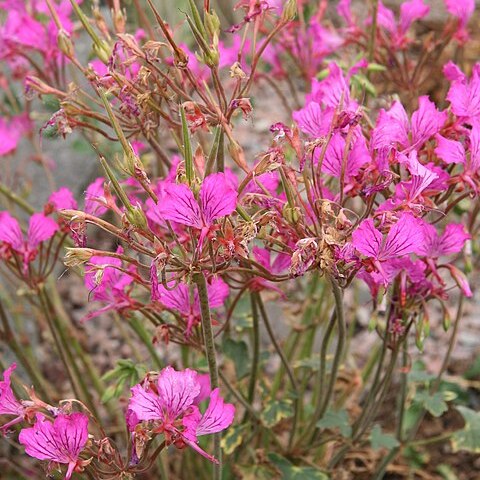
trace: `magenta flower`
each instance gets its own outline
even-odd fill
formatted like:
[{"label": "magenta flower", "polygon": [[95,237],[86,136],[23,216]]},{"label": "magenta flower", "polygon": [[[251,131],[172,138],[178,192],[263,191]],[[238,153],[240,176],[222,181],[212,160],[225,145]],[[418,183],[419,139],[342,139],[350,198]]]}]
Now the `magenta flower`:
[{"label": "magenta flower", "polygon": [[[322,165],[322,171],[340,179],[343,171],[345,181],[348,182],[356,175],[364,164],[371,161],[371,157],[366,146],[366,142],[364,137],[360,135],[351,142],[345,161],[344,161],[346,142],[342,134],[336,133],[332,137],[326,150]],[[320,149],[316,149],[317,157],[320,153]]]},{"label": "magenta flower", "polygon": [[217,173],[208,176],[203,181],[199,195],[199,200],[197,201],[191,189],[186,184],[176,184],[172,183],[165,186],[165,196],[161,205],[158,205],[161,215],[164,219],[169,220],[191,227],[202,230],[199,238],[198,249],[202,246],[205,238],[211,230],[215,220],[225,217],[235,210],[237,201],[237,193],[224,173]]},{"label": "magenta flower", "polygon": [[72,192],[66,187],[62,187],[51,194],[48,199],[47,205],[51,205],[55,212],[64,209],[77,209],[77,203]]},{"label": "magenta flower", "polygon": [[59,228],[56,222],[42,213],[36,213],[31,216],[26,238],[24,238],[19,222],[10,215],[8,211],[0,212],[0,242],[4,242],[15,252],[21,255],[23,259],[24,273],[28,270],[28,264],[36,258],[37,252],[37,246],[41,243],[51,238]]},{"label": "magenta flower", "polygon": [[468,33],[466,29],[467,24],[473,13],[475,9],[475,0],[445,0],[445,4],[448,12],[459,20],[458,28],[456,33],[455,38],[461,42],[467,41],[469,37]]},{"label": "magenta flower", "polygon": [[412,114],[410,122],[404,107],[400,102],[394,102],[388,111],[381,110],[377,120],[376,126],[372,132],[371,148],[378,149],[385,147],[395,147],[399,146],[405,149],[411,149],[420,147],[432,136],[438,133],[445,122],[447,117],[446,113],[438,111],[434,103],[430,101],[426,95],[419,97],[419,108]]},{"label": "magenta flower", "polygon": [[107,212],[107,201],[104,196],[104,186],[105,180],[103,177],[99,177],[87,187],[85,194],[85,212],[93,215],[100,216]]},{"label": "magenta flower", "polygon": [[[190,299],[190,286],[186,283],[180,283],[170,290],[165,288],[162,284],[157,287],[157,295],[153,297],[157,299],[166,307],[178,311],[186,321],[187,326],[186,331],[186,335],[190,334],[193,327],[200,322],[201,315],[200,312],[200,304],[197,290],[194,288],[193,305]],[[210,308],[217,308],[223,306],[225,300],[228,296],[229,292],[229,286],[220,278],[213,278],[207,285],[207,290]]]},{"label": "magenta flower", "polygon": [[79,456],[86,444],[88,439],[88,416],[80,412],[76,412],[68,415],[61,414],[56,417],[53,423],[45,418],[42,414],[37,414],[36,418],[36,422],[33,427],[21,430],[19,437],[19,442],[25,446],[25,450],[28,455],[38,459],[68,465],[65,480],[69,480],[76,468],[81,469],[83,463]]},{"label": "magenta flower", "polygon": [[[128,288],[135,278],[118,269],[122,267],[122,261],[118,258],[103,256],[94,256],[89,260],[89,264],[86,269],[84,279],[86,288],[90,291],[92,300],[102,302],[107,305],[86,315],[82,320],[85,321],[96,317],[111,310],[120,311],[131,307],[134,301],[130,298]],[[123,253],[123,249],[119,247],[116,253]]]},{"label": "magenta flower", "polygon": [[25,116],[19,116],[12,119],[8,122],[2,117],[0,117],[0,156],[7,155],[15,151],[21,139],[23,134],[31,128],[29,119]]},{"label": "magenta flower", "polygon": [[[278,275],[287,272],[291,264],[291,256],[284,253],[278,253],[272,261],[272,256],[270,251],[264,248],[254,247],[252,251],[255,260],[266,269],[274,275]],[[285,297],[284,292],[273,283],[261,277],[252,278],[250,288],[255,291],[268,290],[272,290],[277,292],[283,297]]]},{"label": "magenta flower", "polygon": [[9,422],[0,427],[0,431],[6,431],[11,426],[21,422],[23,420],[25,413],[25,408],[21,402],[17,400],[12,390],[10,377],[14,369],[16,369],[16,365],[14,362],[10,367],[5,370],[3,374],[3,379],[0,383],[0,415],[12,415],[16,417]]},{"label": "magenta flower", "polygon": [[352,234],[352,244],[359,252],[373,261],[374,265],[388,282],[388,276],[385,270],[386,265],[393,260],[418,251],[421,247],[424,236],[422,226],[419,221],[409,214],[403,214],[397,222],[390,229],[385,237],[374,225],[373,219],[367,219],[362,221],[360,225]]},{"label": "magenta flower", "polygon": [[476,64],[473,68],[472,74],[470,79],[461,73],[456,65],[452,64],[447,64],[448,69],[445,73],[453,80],[447,95],[447,99],[451,104],[451,111],[456,115],[467,121],[471,122],[480,115],[480,65]]},{"label": "magenta flower", "polygon": [[398,25],[393,12],[393,11],[384,6],[382,2],[379,2],[378,7],[377,23],[390,34],[393,45],[398,48],[404,47],[408,42],[406,34],[413,22],[423,18],[429,13],[430,7],[421,0],[411,0],[406,2],[402,2],[400,8],[400,15]]},{"label": "magenta flower", "polygon": [[468,156],[462,143],[458,141],[445,138],[437,134],[437,148],[434,150],[438,157],[448,164],[463,164],[463,173],[461,178],[472,187],[474,191],[478,191],[478,187],[474,179],[478,177],[480,166],[480,126],[475,121],[469,133],[469,154]]},{"label": "magenta flower", "polygon": [[169,365],[160,372],[156,385],[152,385],[148,382],[134,386],[131,390],[132,394],[128,407],[136,416],[138,420],[151,421],[155,422],[154,432],[164,434],[166,442],[180,447],[186,444],[211,461],[216,462],[215,458],[200,448],[197,442],[198,436],[216,433],[228,428],[234,420],[235,407],[231,404],[225,404],[216,387],[210,394],[210,402],[203,416],[195,403],[202,389],[196,372],[189,369],[177,371]]},{"label": "magenta flower", "polygon": [[450,224],[446,226],[444,233],[440,236],[435,227],[429,224],[424,224],[424,240],[419,246],[416,253],[431,258],[437,258],[442,256],[460,252],[463,248],[467,240],[471,238],[470,234],[465,231],[465,226],[458,224]]}]

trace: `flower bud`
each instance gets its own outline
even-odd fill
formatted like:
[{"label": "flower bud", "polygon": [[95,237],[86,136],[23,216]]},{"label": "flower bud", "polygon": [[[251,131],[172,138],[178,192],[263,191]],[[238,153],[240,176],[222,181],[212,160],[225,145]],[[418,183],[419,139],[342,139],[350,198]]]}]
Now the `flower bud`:
[{"label": "flower bud", "polygon": [[108,64],[111,54],[110,49],[107,43],[102,40],[101,42],[101,46],[100,46],[95,43],[93,45],[93,49],[95,53],[98,57],[103,63]]},{"label": "flower bud", "polygon": [[148,229],[146,216],[139,206],[135,206],[131,209],[126,211],[125,215],[128,222],[135,227],[144,230]]},{"label": "flower bud", "polygon": [[91,259],[94,254],[93,250],[89,248],[66,248],[67,252],[64,258],[64,264],[68,267],[75,267],[83,264],[87,262]]},{"label": "flower bud", "polygon": [[221,26],[220,20],[215,12],[209,12],[205,11],[204,14],[204,21],[206,29],[209,35],[213,38],[219,35]]},{"label": "flower bud", "polygon": [[65,56],[71,59],[75,57],[74,47],[69,34],[63,29],[59,29],[57,36],[57,43],[60,50]]},{"label": "flower bud", "polygon": [[124,13],[121,9],[119,9],[114,12],[113,21],[116,33],[124,33],[125,30],[126,20]]},{"label": "flower bud", "polygon": [[297,0],[288,0],[284,7],[282,14],[282,22],[286,22],[293,21],[295,18],[297,14]]},{"label": "flower bud", "polygon": [[287,204],[286,204],[283,209],[283,215],[287,222],[293,224],[297,223],[300,217],[299,210],[295,207],[291,207]]}]

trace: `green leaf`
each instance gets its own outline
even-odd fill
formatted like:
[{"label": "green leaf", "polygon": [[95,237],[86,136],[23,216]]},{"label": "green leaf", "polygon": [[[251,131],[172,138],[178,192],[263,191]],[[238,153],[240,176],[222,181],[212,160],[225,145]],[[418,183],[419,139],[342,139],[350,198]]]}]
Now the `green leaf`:
[{"label": "green leaf", "polygon": [[436,376],[427,372],[426,372],[424,363],[417,361],[413,363],[411,371],[408,374],[408,381],[415,383],[428,383],[437,377]]},{"label": "green leaf", "polygon": [[248,426],[244,424],[242,425],[236,425],[228,429],[226,433],[222,437],[221,442],[221,446],[225,454],[230,455],[241,445],[243,440],[243,435],[247,432]]},{"label": "green leaf", "polygon": [[317,356],[315,357],[311,357],[298,360],[293,365],[295,369],[300,368],[305,368],[310,370],[314,372],[318,371],[320,367],[320,362],[317,354]]},{"label": "green leaf", "polygon": [[260,417],[264,425],[268,427],[272,427],[280,422],[281,420],[292,417],[294,412],[293,409],[293,401],[287,398],[286,399],[276,400],[270,401],[265,405]]},{"label": "green leaf", "polygon": [[399,446],[399,442],[392,434],[384,433],[378,424],[373,427],[369,438],[371,445],[374,450],[378,450],[382,448],[389,450],[391,450],[398,446]]},{"label": "green leaf", "polygon": [[445,464],[440,464],[436,469],[437,471],[441,476],[444,480],[458,480],[458,477],[454,471],[449,465]]},{"label": "green leaf", "polygon": [[416,393],[414,400],[421,404],[429,413],[435,417],[439,417],[448,410],[448,406],[444,399],[446,394],[443,392],[437,392],[432,395],[427,391],[424,390]]},{"label": "green leaf", "polygon": [[224,354],[234,362],[237,378],[240,379],[249,373],[250,369],[250,363],[247,344],[243,341],[236,341],[228,337],[223,344],[223,350]]},{"label": "green leaf", "polygon": [[269,460],[276,466],[281,473],[281,479],[286,480],[329,480],[329,476],[320,470],[312,467],[302,467],[294,465],[283,457],[275,453],[270,453],[268,456]]},{"label": "green leaf", "polygon": [[475,411],[466,407],[458,406],[457,409],[464,419],[465,425],[462,430],[455,432],[452,438],[452,444],[454,451],[464,450],[475,453],[480,453],[480,412]]},{"label": "green leaf", "polygon": [[141,364],[137,364],[128,359],[121,359],[117,361],[115,368],[107,372],[102,376],[102,380],[106,382],[116,382],[112,385],[109,385],[102,396],[101,402],[105,403],[114,398],[118,398],[122,395],[125,385],[133,386],[139,382],[141,378],[145,375],[146,371],[145,367]]},{"label": "green leaf", "polygon": [[477,356],[477,357],[470,367],[467,370],[464,375],[465,379],[472,380],[480,378],[480,356]]},{"label": "green leaf", "polygon": [[250,465],[248,466],[238,466],[238,470],[241,476],[241,480],[278,480],[278,473],[273,467],[261,465]]},{"label": "green leaf", "polygon": [[343,436],[347,438],[351,436],[352,429],[349,423],[349,418],[345,408],[337,411],[328,410],[320,421],[315,425],[319,428],[326,429],[333,429],[338,428]]}]

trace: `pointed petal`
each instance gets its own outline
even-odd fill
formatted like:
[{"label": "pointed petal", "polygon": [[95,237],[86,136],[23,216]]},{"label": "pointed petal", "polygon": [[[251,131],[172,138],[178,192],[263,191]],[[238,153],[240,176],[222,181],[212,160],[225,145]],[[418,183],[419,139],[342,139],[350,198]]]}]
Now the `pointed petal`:
[{"label": "pointed petal", "polygon": [[17,220],[10,215],[8,211],[0,212],[0,241],[10,244],[13,249],[19,251],[23,250],[23,235],[19,224]]},{"label": "pointed petal", "polygon": [[79,412],[75,412],[68,415],[59,414],[56,418],[53,425],[55,433],[57,446],[60,451],[66,452],[71,460],[77,460],[81,452],[85,446],[88,439],[88,426],[89,420],[86,414]]},{"label": "pointed petal", "polygon": [[201,387],[197,380],[197,373],[187,368],[182,371],[176,371],[173,367],[169,366],[161,371],[158,380],[158,389],[160,401],[162,405],[170,417],[178,417],[194,404],[195,398],[199,395]]},{"label": "pointed petal", "polygon": [[30,428],[22,429],[19,435],[19,442],[25,446],[25,452],[30,456],[42,460],[48,460],[63,463],[68,463],[68,460],[65,455],[58,451],[56,440],[56,433],[52,422],[46,420],[44,416],[40,414],[37,414],[34,426]]},{"label": "pointed petal", "polygon": [[208,407],[201,419],[197,427],[197,436],[215,433],[219,432],[229,427],[233,421],[235,412],[235,408],[233,404],[225,404],[223,399],[220,395],[219,389],[217,388],[212,391],[210,398],[210,402]]},{"label": "pointed petal", "polygon": [[403,214],[401,218],[391,227],[389,232],[386,237],[385,243],[381,252],[380,259],[383,260],[416,252],[420,247],[423,241],[423,229],[418,220],[409,214]]},{"label": "pointed petal", "polygon": [[470,234],[465,231],[465,227],[460,224],[451,224],[447,225],[443,234],[439,240],[439,250],[438,255],[447,255],[460,252],[463,248],[467,240],[471,238]]},{"label": "pointed petal", "polygon": [[413,113],[411,118],[412,140],[413,145],[419,146],[421,145],[432,136],[438,133],[438,132],[445,122],[447,117],[447,113],[438,111],[434,103],[426,96],[421,96],[419,99],[419,109]]},{"label": "pointed petal", "polygon": [[448,139],[438,134],[436,136],[437,143],[437,147],[435,149],[435,154],[440,158],[447,164],[456,163],[465,163],[465,150],[463,146],[460,142],[454,140]]},{"label": "pointed petal", "polygon": [[237,193],[223,173],[216,173],[205,178],[202,184],[200,192],[200,203],[205,222],[208,226],[212,224],[213,220],[218,219],[230,214],[235,210],[237,202]]},{"label": "pointed petal", "polygon": [[139,384],[138,384],[131,388],[131,396],[128,407],[136,416],[138,420],[154,420],[163,419],[164,415],[161,402],[159,396],[152,391],[147,391]]},{"label": "pointed petal", "polygon": [[368,257],[377,258],[381,249],[383,236],[380,231],[375,228],[373,221],[373,219],[367,219],[362,221],[359,227],[352,233],[352,243],[359,252]]},{"label": "pointed petal", "polygon": [[27,235],[28,239],[28,243],[31,248],[36,247],[40,243],[51,238],[56,232],[59,228],[57,223],[51,218],[46,216],[41,213],[37,213],[32,215],[30,219],[28,231]]},{"label": "pointed petal", "polygon": [[171,183],[165,187],[165,196],[161,203],[159,203],[156,210],[157,214],[167,220],[173,221],[188,226],[198,228],[202,227],[201,215],[199,206],[192,192],[188,186],[184,184],[175,184]]}]

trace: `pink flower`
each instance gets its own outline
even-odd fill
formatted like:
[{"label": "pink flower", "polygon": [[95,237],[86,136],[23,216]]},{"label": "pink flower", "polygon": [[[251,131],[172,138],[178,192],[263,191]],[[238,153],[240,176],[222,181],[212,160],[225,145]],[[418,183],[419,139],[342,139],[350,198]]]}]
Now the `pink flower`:
[{"label": "pink flower", "polygon": [[30,120],[25,116],[19,116],[12,119],[8,122],[2,117],[0,117],[0,156],[3,156],[12,153],[17,147],[22,137],[31,127]]},{"label": "pink flower", "polygon": [[72,192],[66,187],[61,187],[60,189],[52,193],[49,197],[47,203],[52,206],[55,211],[66,209],[77,209],[77,203],[74,197]]},{"label": "pink flower", "polygon": [[[130,297],[127,289],[133,281],[133,277],[119,270],[122,265],[122,261],[118,258],[103,256],[93,256],[90,260],[85,272],[85,286],[91,293],[92,300],[107,303],[104,307],[87,314],[82,320],[85,321],[96,317],[104,313],[112,310],[121,311],[132,306],[133,301]],[[123,253],[123,249],[119,247],[116,253]]]},{"label": "pink flower", "polygon": [[[192,304],[190,298],[190,286],[186,283],[180,283],[170,290],[165,288],[163,285],[159,285],[157,290],[158,294],[157,297],[165,307],[178,311],[186,321],[187,325],[186,331],[186,335],[190,335],[192,327],[200,322],[200,304],[197,291],[195,288]],[[207,285],[207,290],[210,308],[217,308],[223,306],[225,300],[228,296],[229,292],[229,286],[220,278],[213,278]]]},{"label": "pink flower", "polygon": [[454,79],[447,94],[447,99],[451,104],[451,111],[456,115],[469,122],[480,116],[480,64],[476,64],[473,69],[470,80],[465,76],[461,76],[459,71],[455,74],[451,74],[452,66],[446,71],[450,73],[450,77]]},{"label": "pink flower", "polygon": [[445,0],[445,4],[448,12],[454,17],[458,18],[459,22],[458,28],[455,36],[459,41],[463,43],[469,39],[468,33],[466,29],[467,24],[473,13],[475,9],[475,0]]},{"label": "pink flower", "polygon": [[[361,167],[366,163],[371,162],[371,157],[366,146],[365,138],[361,135],[353,139],[349,147],[349,150],[344,161],[346,142],[342,134],[336,132],[332,137],[325,152],[325,156],[322,165],[322,171],[331,175],[337,178],[341,178],[343,172],[345,181],[347,182],[358,173]],[[320,149],[316,149],[317,157],[320,153]]]},{"label": "pink flower", "polygon": [[465,226],[458,224],[451,224],[447,225],[443,234],[440,236],[435,227],[429,224],[425,224],[424,229],[424,240],[420,245],[416,252],[417,254],[432,258],[437,258],[444,255],[449,255],[460,252],[463,248],[467,240],[471,238],[470,234],[465,231]]},{"label": "pink flower", "polygon": [[[254,247],[253,250],[253,256],[257,262],[274,275],[284,273],[288,270],[291,264],[291,256],[284,253],[278,253],[272,262],[272,256],[270,251],[264,248]],[[284,292],[273,283],[261,277],[257,277],[252,279],[250,288],[255,291],[260,291],[266,289],[275,291],[285,298]]]},{"label": "pink flower", "polygon": [[326,118],[325,114],[322,110],[320,104],[314,101],[310,101],[306,106],[299,110],[293,112],[293,118],[302,132],[307,134],[314,138],[318,138],[327,134],[330,127],[330,124],[333,117],[333,112]]},{"label": "pink flower", "polygon": [[201,230],[201,232],[198,243],[198,249],[202,246],[205,238],[211,230],[215,220],[222,218],[230,214],[235,210],[237,201],[237,193],[228,180],[224,173],[217,173],[208,176],[203,180],[199,195],[199,200],[197,201],[191,189],[186,184],[176,184],[172,183],[165,186],[165,196],[162,202],[158,206],[159,212],[164,219],[169,220],[191,227]]},{"label": "pink flower", "polygon": [[360,225],[352,234],[352,245],[363,255],[373,260],[374,265],[379,272],[388,281],[388,276],[385,270],[385,266],[389,267],[389,263],[393,260],[419,251],[424,237],[422,226],[419,221],[409,214],[403,214],[397,222],[393,225],[385,236],[374,226],[373,219],[370,218],[362,221]]},{"label": "pink flower", "polygon": [[16,417],[13,420],[0,427],[0,431],[6,431],[9,427],[22,421],[24,417],[25,409],[21,402],[17,400],[12,390],[10,378],[13,371],[17,367],[14,362],[10,367],[5,370],[3,374],[3,379],[0,383],[0,415],[12,415]]},{"label": "pink flower", "polygon": [[392,43],[395,47],[400,48],[404,47],[408,42],[406,34],[413,22],[423,18],[429,13],[430,7],[421,0],[410,0],[401,4],[400,9],[400,16],[398,24],[395,19],[394,13],[388,8],[384,6],[382,2],[379,2],[378,7],[378,12],[377,21],[379,25],[389,32]]},{"label": "pink flower", "polygon": [[82,462],[79,456],[86,444],[88,439],[88,416],[80,412],[76,412],[68,415],[61,414],[56,417],[53,423],[45,418],[42,414],[37,414],[36,418],[36,422],[33,427],[21,430],[19,437],[19,442],[25,446],[25,450],[27,454],[35,458],[68,465],[67,471],[65,477],[66,480],[70,479],[76,468],[81,468]]},{"label": "pink flower", "polygon": [[210,402],[203,416],[195,404],[202,388],[195,371],[188,369],[177,371],[170,365],[161,371],[155,385],[148,382],[134,386],[131,390],[132,394],[128,408],[137,416],[138,420],[153,421],[158,423],[154,430],[158,433],[163,433],[168,444],[173,444],[180,446],[187,444],[207,459],[216,462],[215,458],[201,449],[196,441],[198,436],[210,434],[219,432],[229,427],[233,421],[235,408],[232,404],[225,404],[216,387],[210,394]]},{"label": "pink flower", "polygon": [[85,212],[92,215],[100,216],[107,212],[106,202],[104,195],[104,184],[105,180],[103,177],[99,177],[87,187],[85,194]]},{"label": "pink flower", "polygon": [[448,139],[438,134],[436,136],[437,143],[437,147],[435,149],[435,154],[440,158],[447,164],[456,163],[465,163],[465,149],[462,143],[455,140]]},{"label": "pink flower", "polygon": [[24,272],[27,271],[29,263],[34,260],[37,254],[37,246],[41,243],[51,238],[59,228],[56,222],[42,213],[36,213],[31,216],[27,233],[27,237],[25,240],[21,230],[20,225],[17,220],[10,215],[8,211],[0,212],[0,241],[5,243],[15,252],[23,256]]},{"label": "pink flower", "polygon": [[445,122],[447,116],[445,112],[438,111],[433,102],[432,103],[426,95],[419,97],[419,108],[413,113],[410,122],[404,107],[400,102],[394,102],[390,110],[386,111],[382,110],[379,115],[376,126],[372,132],[371,148],[375,149],[379,149],[383,147],[397,147],[397,144],[404,148],[410,147],[410,149],[421,147],[430,137],[438,133]]}]

